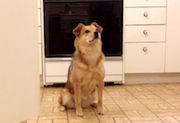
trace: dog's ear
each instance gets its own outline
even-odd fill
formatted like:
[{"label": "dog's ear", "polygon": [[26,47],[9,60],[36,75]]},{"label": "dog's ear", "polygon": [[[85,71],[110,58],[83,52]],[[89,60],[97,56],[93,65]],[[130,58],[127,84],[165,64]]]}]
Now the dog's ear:
[{"label": "dog's ear", "polygon": [[102,34],[103,28],[95,22],[90,23],[95,26],[100,34],[101,32]]},{"label": "dog's ear", "polygon": [[73,33],[76,37],[80,35],[81,30],[84,25],[85,24],[80,23],[73,29],[72,33],[73,31]]}]

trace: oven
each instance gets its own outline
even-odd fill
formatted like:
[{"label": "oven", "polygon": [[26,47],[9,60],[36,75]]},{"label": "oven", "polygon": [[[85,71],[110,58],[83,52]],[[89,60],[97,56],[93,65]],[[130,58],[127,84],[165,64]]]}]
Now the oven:
[{"label": "oven", "polygon": [[122,56],[123,32],[123,0],[44,0],[44,31],[45,53],[45,57],[48,58],[64,58],[71,57],[75,49],[74,46],[74,41],[75,37],[72,33],[72,31],[78,24],[79,23],[89,24],[93,22],[96,22],[103,27],[102,38],[102,40],[103,44],[102,49],[106,57],[120,57]]}]

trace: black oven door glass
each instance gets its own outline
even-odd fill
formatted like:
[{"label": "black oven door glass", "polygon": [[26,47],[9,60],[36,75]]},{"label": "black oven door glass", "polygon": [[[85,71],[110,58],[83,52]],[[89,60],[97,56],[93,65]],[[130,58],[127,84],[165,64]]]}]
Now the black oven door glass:
[{"label": "black oven door glass", "polygon": [[113,1],[100,1],[100,0],[95,2],[91,1],[81,2],[50,2],[50,0],[48,2],[44,2],[44,22],[45,52],[45,56],[48,57],[70,57],[74,51],[74,41],[75,37],[72,33],[72,31],[78,24],[79,23],[89,24],[92,22],[96,22],[103,27],[103,31],[102,36],[103,48],[102,46],[103,51],[106,56],[121,56],[122,54],[122,42],[123,20],[123,4],[121,0]]}]

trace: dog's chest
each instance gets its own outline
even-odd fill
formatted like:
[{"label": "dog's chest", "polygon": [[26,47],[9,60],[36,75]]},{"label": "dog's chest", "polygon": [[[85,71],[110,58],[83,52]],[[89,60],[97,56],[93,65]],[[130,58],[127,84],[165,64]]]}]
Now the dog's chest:
[{"label": "dog's chest", "polygon": [[100,54],[95,51],[92,52],[85,55],[84,56],[84,57],[86,61],[90,67],[95,66],[97,62],[100,55]]},{"label": "dog's chest", "polygon": [[81,87],[83,88],[81,88],[83,95],[88,95],[94,91],[95,90],[98,83],[101,77],[97,72],[92,70],[93,71],[89,71],[85,74],[84,75],[82,78]]}]

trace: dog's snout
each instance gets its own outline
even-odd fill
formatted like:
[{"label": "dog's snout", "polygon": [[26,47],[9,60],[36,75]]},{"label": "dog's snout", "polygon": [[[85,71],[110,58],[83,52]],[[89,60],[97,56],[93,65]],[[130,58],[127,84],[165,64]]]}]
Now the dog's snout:
[{"label": "dog's snout", "polygon": [[94,31],[94,36],[95,38],[99,38],[97,30],[95,33]]}]

